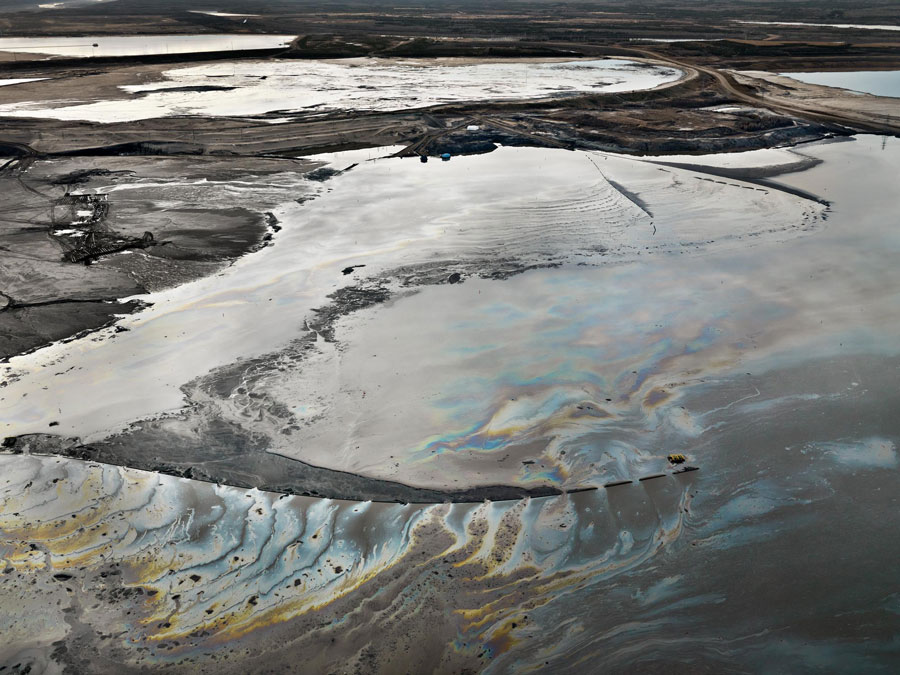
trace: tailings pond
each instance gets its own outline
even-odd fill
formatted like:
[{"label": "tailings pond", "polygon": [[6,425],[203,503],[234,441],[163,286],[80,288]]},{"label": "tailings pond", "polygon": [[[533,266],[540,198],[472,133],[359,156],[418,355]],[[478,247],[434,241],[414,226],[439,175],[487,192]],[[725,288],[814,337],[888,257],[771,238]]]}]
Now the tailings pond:
[{"label": "tailings pond", "polygon": [[[900,236],[896,224],[900,140],[863,136],[787,150],[673,160],[514,147],[440,163],[346,154],[325,158],[339,173],[274,211],[282,227],[270,245],[215,276],[142,298],[153,306],[120,322],[127,332],[104,331],[11,360],[0,395],[0,435],[54,432],[84,438],[106,463],[11,454],[0,456],[0,549],[5,570],[0,661],[52,668],[100,659],[192,673],[204,666],[223,673],[303,663],[312,671],[505,672],[664,669],[677,661],[698,672],[787,671],[893,672],[896,662],[897,591],[900,331]],[[214,476],[244,459],[262,467],[266,456],[316,465],[337,474],[439,489],[473,489],[470,503],[405,504],[347,500],[326,481],[292,489],[328,491],[323,498],[244,489],[111,465],[160,466],[177,457]],[[482,501],[477,489],[500,484],[584,491],[525,500]],[[676,475],[665,459],[675,451],[700,470]]]}]

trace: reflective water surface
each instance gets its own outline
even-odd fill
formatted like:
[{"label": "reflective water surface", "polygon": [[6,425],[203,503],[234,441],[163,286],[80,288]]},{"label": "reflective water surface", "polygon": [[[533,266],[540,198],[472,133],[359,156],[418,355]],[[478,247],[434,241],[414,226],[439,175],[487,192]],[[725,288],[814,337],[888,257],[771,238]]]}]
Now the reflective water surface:
[{"label": "reflective water surface", "polygon": [[[322,195],[290,212],[310,238],[284,239],[218,278],[220,296],[201,283],[165,296],[116,344],[78,342],[22,358],[5,373],[22,378],[0,391],[6,428],[39,432],[56,415],[66,431],[103,435],[105,406],[126,421],[188,392],[204,392],[198,407],[267,439],[272,451],[339,469],[421,485],[512,483],[595,489],[548,498],[466,504],[405,505],[278,495],[77,460],[23,455],[0,455],[0,553],[4,662],[108,672],[168,664],[175,672],[246,672],[248,667],[343,672],[895,672],[898,656],[898,516],[900,325],[896,175],[900,174],[900,140],[859,137],[800,149],[822,163],[762,184],[600,154],[521,150],[426,165],[394,159],[368,163],[332,180]],[[140,354],[154,334],[188,318],[195,327],[181,341],[185,383],[193,360],[219,345],[237,355],[269,354],[238,374],[240,385],[196,388],[158,385]],[[333,288],[382,280],[394,292],[388,301],[345,314],[298,359],[288,337]],[[501,279],[482,278],[477,272],[501,250],[546,265]],[[428,261],[451,256],[463,283],[403,286]],[[103,351],[162,399],[129,394],[116,369],[98,368]],[[89,394],[60,394],[64,411],[47,410],[53,376]],[[297,428],[287,435],[272,420],[273,400],[290,411]],[[672,475],[664,456],[681,452],[698,471]],[[268,316],[278,339],[255,337]],[[366,261],[348,280],[340,268]],[[394,209],[373,210],[382,194]]]},{"label": "reflective water surface", "polygon": [[40,54],[74,57],[108,57],[219,51],[229,51],[245,49],[269,49],[287,45],[297,36],[289,35],[249,35],[220,34],[216,35],[143,35],[138,36],[28,37],[12,37],[0,38],[0,51]]},{"label": "reflective water surface", "polygon": [[790,73],[782,73],[782,75],[807,83],[852,90],[853,91],[888,97],[900,97],[900,71],[860,71],[856,72]]}]

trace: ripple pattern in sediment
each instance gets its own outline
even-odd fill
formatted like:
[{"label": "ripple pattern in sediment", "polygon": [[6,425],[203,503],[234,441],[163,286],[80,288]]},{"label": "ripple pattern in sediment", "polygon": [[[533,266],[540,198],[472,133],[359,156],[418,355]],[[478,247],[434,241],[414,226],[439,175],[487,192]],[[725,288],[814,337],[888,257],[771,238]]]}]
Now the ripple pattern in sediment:
[{"label": "ripple pattern in sediment", "polygon": [[193,673],[214,669],[246,673],[250,663],[282,670],[303,662],[314,672],[422,672],[477,667],[486,658],[516,653],[525,635],[534,632],[527,617],[531,611],[551,611],[558,596],[597,592],[597,584],[648,560],[680,534],[689,498],[690,476],[671,477],[650,483],[560,497],[480,504],[405,505],[321,500],[233,488],[101,464],[26,455],[0,456],[0,559],[3,574],[0,661],[66,665],[80,672],[119,672],[167,663]]}]

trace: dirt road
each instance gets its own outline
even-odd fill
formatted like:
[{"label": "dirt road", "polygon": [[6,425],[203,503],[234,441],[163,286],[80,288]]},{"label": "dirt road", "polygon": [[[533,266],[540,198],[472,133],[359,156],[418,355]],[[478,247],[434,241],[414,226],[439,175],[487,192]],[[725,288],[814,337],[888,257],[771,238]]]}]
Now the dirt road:
[{"label": "dirt road", "polygon": [[795,103],[788,104],[773,97],[759,94],[749,87],[738,83],[732,74],[707,66],[703,66],[674,59],[654,51],[643,49],[627,49],[637,54],[684,69],[695,69],[715,79],[719,86],[736,99],[758,107],[763,107],[783,114],[799,116],[817,122],[846,126],[859,131],[900,136],[900,122],[878,121],[865,114],[852,111],[823,110],[819,107],[799,105]]}]

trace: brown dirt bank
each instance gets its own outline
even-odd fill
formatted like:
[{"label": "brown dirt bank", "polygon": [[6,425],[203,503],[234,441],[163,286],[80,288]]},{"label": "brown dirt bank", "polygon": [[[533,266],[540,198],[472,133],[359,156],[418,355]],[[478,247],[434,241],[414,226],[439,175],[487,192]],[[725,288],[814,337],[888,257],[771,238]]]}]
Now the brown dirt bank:
[{"label": "brown dirt bank", "polygon": [[712,42],[690,42],[658,43],[646,46],[658,53],[674,59],[704,65],[742,70],[807,71],[825,71],[892,70],[900,68],[900,37],[889,39],[882,35],[882,42],[870,43],[811,41],[781,41],[727,40]]},{"label": "brown dirt bank", "polygon": [[887,124],[892,124],[900,130],[900,102],[895,98],[853,93],[849,95],[844,89],[809,84],[768,72],[744,71],[733,73],[735,80],[740,83],[754,88],[760,97],[777,105],[803,105],[827,113],[844,116],[848,119],[854,118],[879,120]]}]

